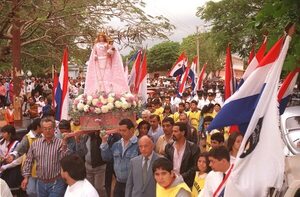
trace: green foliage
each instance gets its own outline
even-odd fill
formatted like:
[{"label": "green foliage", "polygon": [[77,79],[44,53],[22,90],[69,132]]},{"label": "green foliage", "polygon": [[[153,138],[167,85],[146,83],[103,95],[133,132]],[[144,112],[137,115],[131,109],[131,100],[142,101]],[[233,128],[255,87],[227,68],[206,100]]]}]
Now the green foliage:
[{"label": "green foliage", "polygon": [[[88,59],[88,55],[95,39],[100,30],[106,32],[115,42],[124,46],[139,44],[147,38],[166,38],[168,33],[174,29],[174,26],[169,23],[168,19],[162,16],[153,17],[146,14],[142,9],[145,5],[144,2],[135,0],[79,0],[51,1],[29,0],[22,0],[17,6],[13,6],[12,1],[5,0],[0,2],[0,63],[11,64],[11,44],[12,36],[11,31],[14,19],[12,17],[20,21],[21,37],[21,50],[22,56],[21,63],[23,67],[33,67],[40,72],[52,65],[60,65],[63,49],[68,46],[70,54],[70,58],[74,63],[81,64],[85,63]],[[120,21],[119,27],[112,27],[108,25],[111,20]]]},{"label": "green foliage", "polygon": [[148,56],[148,72],[165,71],[170,70],[173,65],[177,59],[179,55],[179,51],[180,45],[178,42],[167,41],[156,45],[149,49]]},{"label": "green foliage", "polygon": [[180,47],[180,51],[182,52],[186,52],[187,55],[190,62],[194,59],[193,58],[197,55],[197,36],[199,40],[199,57],[200,69],[207,61],[207,73],[212,72],[219,70],[221,66],[222,68],[221,60],[222,60],[216,51],[216,44],[215,44],[213,39],[212,38],[211,33],[202,33],[198,35],[191,35],[185,38],[184,37]]},{"label": "green foliage", "polygon": [[[278,38],[283,35],[283,30],[287,23],[292,22],[296,23],[296,27],[300,25],[300,2],[297,0],[268,0],[264,1],[258,0],[221,0],[223,1],[214,2],[210,1],[205,6],[198,8],[197,16],[211,23],[211,27],[212,37],[217,46],[217,52],[220,54],[225,51],[228,42],[232,43],[232,52],[238,52],[242,57],[247,58],[252,46],[253,40],[256,40],[256,48],[258,48],[263,39],[263,34],[268,31],[269,35],[269,42],[268,47],[270,48],[273,43],[275,43]],[[287,58],[283,69],[290,70],[294,67],[299,65],[300,57],[300,39],[299,32],[296,36],[294,34],[290,47]]]}]

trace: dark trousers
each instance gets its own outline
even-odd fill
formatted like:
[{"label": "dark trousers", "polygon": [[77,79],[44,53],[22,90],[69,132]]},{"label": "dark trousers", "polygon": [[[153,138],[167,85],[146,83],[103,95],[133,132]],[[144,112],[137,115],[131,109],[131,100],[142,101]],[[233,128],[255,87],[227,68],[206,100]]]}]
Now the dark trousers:
[{"label": "dark trousers", "polygon": [[0,107],[4,107],[6,104],[6,100],[5,96],[1,95],[0,96]]},{"label": "dark trousers", "polygon": [[114,162],[107,162],[106,166],[105,177],[105,187],[107,194],[108,197],[112,196],[111,195],[111,192],[112,178],[114,174],[113,163]]},{"label": "dark trousers", "polygon": [[9,187],[12,188],[16,188],[20,187],[21,183],[23,178],[21,174],[21,165],[18,165],[18,166],[11,168],[8,169],[4,171],[0,177],[4,180],[5,180]]},{"label": "dark trousers", "polygon": [[116,184],[114,190],[114,197],[125,197],[125,193],[126,183],[123,183],[116,181]]}]

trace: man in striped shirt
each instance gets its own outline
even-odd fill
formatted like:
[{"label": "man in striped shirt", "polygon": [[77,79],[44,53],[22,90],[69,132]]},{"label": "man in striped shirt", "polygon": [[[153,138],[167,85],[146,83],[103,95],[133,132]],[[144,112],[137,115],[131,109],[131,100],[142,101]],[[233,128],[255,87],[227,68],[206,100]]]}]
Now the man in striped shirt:
[{"label": "man in striped shirt", "polygon": [[43,132],[43,137],[35,141],[29,149],[27,155],[23,168],[22,175],[25,177],[21,185],[24,190],[28,183],[28,179],[31,175],[31,171],[33,163],[33,161],[36,161],[37,185],[38,190],[37,192],[39,197],[59,197],[64,195],[66,189],[66,185],[61,177],[60,172],[61,167],[60,162],[61,159],[68,154],[68,152],[66,140],[59,139],[54,136],[55,124],[53,117],[46,117],[41,120],[41,129]]}]

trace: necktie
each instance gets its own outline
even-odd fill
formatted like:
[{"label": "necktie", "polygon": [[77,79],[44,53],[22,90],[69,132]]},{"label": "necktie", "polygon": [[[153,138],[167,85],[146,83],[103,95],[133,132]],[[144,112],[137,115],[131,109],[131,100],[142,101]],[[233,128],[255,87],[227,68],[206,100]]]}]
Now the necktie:
[{"label": "necktie", "polygon": [[143,184],[145,184],[147,179],[147,173],[148,163],[148,159],[146,156],[144,159],[143,169],[142,167],[142,171],[143,175],[142,173],[143,177]]}]

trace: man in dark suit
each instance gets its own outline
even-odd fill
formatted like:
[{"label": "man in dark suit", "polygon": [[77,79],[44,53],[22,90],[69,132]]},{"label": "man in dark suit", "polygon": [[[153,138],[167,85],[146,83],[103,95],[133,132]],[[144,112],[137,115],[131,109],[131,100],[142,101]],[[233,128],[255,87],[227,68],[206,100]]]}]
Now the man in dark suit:
[{"label": "man in dark suit", "polygon": [[139,148],[141,155],[140,155],[130,160],[129,174],[126,185],[125,197],[151,197],[155,196],[156,186],[152,171],[152,165],[154,161],[159,157],[154,151],[154,144],[152,140],[147,136],[142,136],[139,141]]},{"label": "man in dark suit", "polygon": [[199,147],[195,144],[194,143],[187,140],[186,141],[187,129],[187,125],[182,122],[178,122],[174,124],[173,129],[173,135],[174,143],[170,144],[167,144],[165,148],[165,155],[169,160],[173,162],[174,170],[177,174],[180,174],[183,178],[186,184],[190,187],[192,187],[195,175],[196,169],[196,161],[200,152]]}]

